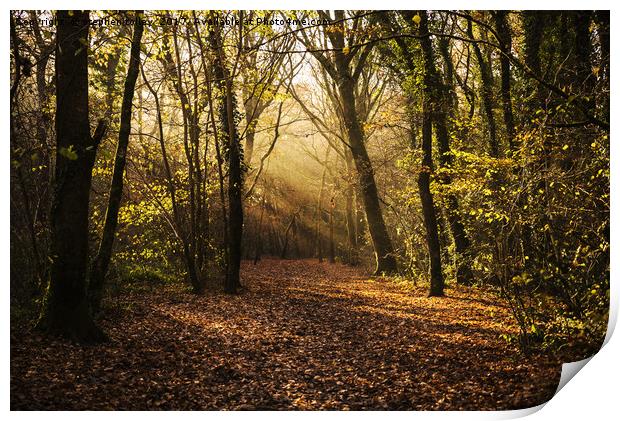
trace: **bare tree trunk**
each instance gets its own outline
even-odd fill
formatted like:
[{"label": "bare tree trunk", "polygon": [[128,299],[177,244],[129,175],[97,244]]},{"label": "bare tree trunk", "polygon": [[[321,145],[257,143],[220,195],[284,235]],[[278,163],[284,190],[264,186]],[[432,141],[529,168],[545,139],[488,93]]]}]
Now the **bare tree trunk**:
[{"label": "bare tree trunk", "polygon": [[97,148],[105,130],[105,124],[101,121],[92,137],[90,133],[88,94],[88,52],[89,24],[89,11],[58,11],[56,62],[56,123],[57,151],[55,175],[55,187],[51,213],[50,281],[38,325],[40,329],[85,342],[97,342],[105,339],[105,335],[95,324],[90,313],[86,293],[87,282],[88,250],[89,200],[94,162]]},{"label": "bare tree trunk", "polygon": [[253,264],[256,265],[259,260],[260,260],[263,249],[262,245],[263,237],[262,239],[263,221],[263,217],[265,212],[266,202],[266,192],[263,192],[263,195],[261,203],[261,209],[258,226],[256,232],[256,238],[255,255],[253,260]]},{"label": "bare tree trunk", "polygon": [[[358,49],[359,54],[357,62],[353,69],[351,65],[354,54],[345,54],[345,42],[344,11],[337,9],[334,13],[335,19],[332,31],[326,32],[334,50],[329,57],[315,50],[311,51],[336,84],[344,123],[358,178],[369,230],[375,254],[376,265],[374,273],[378,275],[384,273],[388,274],[397,272],[397,264],[391,240],[383,217],[372,164],[366,148],[363,128],[357,113],[356,100],[356,87],[370,51],[370,44],[364,49]],[[325,11],[319,11],[320,15],[326,19],[332,19]],[[307,47],[313,48],[306,35],[304,41]]]},{"label": "bare tree trunk", "polygon": [[286,259],[288,249],[289,237],[289,233],[294,225],[299,211],[297,211],[293,216],[291,220],[287,226],[284,233],[284,238],[281,250],[280,257],[282,259]]},{"label": "bare tree trunk", "polygon": [[[228,237],[229,228],[228,215],[226,204],[224,188],[224,182],[223,159],[220,146],[220,137],[219,139],[214,109],[214,98],[212,86],[212,78],[209,76],[206,84],[207,90],[207,96],[209,103],[209,121],[213,129],[214,139],[214,146],[216,154],[218,177],[218,187],[220,199],[223,225],[224,260],[226,273],[228,273],[229,262]],[[200,27],[197,18],[195,22],[196,37],[198,42],[203,69],[207,69],[206,51],[200,31]],[[220,70],[215,65],[213,74],[215,74],[215,70]],[[193,12],[195,19],[196,17],[195,12]],[[212,38],[215,35],[209,34]]]},{"label": "bare tree trunk", "polygon": [[[102,236],[97,254],[92,265],[90,277],[89,292],[90,305],[95,312],[99,310],[104,287],[105,277],[107,273],[112,254],[114,239],[118,222],[118,217],[123,191],[123,183],[129,139],[131,129],[132,105],[140,63],[140,48],[143,29],[142,23],[136,18],[134,26],[134,31],[131,46],[129,65],[124,87],[123,99],[121,108],[120,127],[114,166]],[[141,12],[137,11],[135,15],[139,16]]]}]

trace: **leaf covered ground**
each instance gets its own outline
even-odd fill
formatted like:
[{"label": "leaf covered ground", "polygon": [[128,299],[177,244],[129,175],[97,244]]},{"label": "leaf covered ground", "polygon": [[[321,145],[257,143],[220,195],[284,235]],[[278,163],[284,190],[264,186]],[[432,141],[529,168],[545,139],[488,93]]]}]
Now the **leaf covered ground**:
[{"label": "leaf covered ground", "polygon": [[559,380],[560,364],[541,358],[522,356],[499,335],[516,331],[509,313],[494,296],[474,288],[449,287],[445,298],[427,298],[423,287],[406,289],[389,279],[370,278],[360,269],[308,260],[262,260],[255,266],[245,262],[242,271],[243,292],[233,297],[214,292],[200,297],[172,288],[155,288],[123,295],[107,303],[108,307],[100,323],[111,338],[109,344],[85,346],[43,336],[13,325],[11,337],[11,410],[60,409],[68,410],[99,409],[147,410],[152,409],[240,410],[293,409],[503,410],[534,406],[551,398]]}]

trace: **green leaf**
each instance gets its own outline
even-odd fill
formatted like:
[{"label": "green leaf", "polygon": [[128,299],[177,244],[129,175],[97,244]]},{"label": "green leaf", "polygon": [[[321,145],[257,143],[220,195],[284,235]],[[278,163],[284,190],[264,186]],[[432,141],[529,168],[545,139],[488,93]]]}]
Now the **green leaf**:
[{"label": "green leaf", "polygon": [[64,157],[70,160],[76,160],[78,159],[78,155],[76,151],[74,149],[73,145],[70,145],[68,148],[62,147],[59,150],[59,154]]}]

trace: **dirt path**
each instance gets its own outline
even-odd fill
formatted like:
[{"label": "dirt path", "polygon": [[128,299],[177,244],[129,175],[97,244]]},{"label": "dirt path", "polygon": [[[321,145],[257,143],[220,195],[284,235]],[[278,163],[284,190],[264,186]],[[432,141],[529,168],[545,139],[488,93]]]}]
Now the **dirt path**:
[{"label": "dirt path", "polygon": [[256,266],[244,262],[242,279],[247,288],[238,297],[213,294],[201,297],[174,291],[138,293],[115,300],[102,323],[112,340],[103,346],[83,347],[13,330],[11,341],[11,409],[437,409],[506,409],[532,406],[549,399],[559,381],[559,366],[547,362],[526,360],[499,336],[514,322],[493,296],[469,289],[448,289],[446,298],[427,298],[423,289],[406,291],[390,280],[370,279],[358,270],[341,265],[320,264],[310,260],[293,261],[263,260]]}]

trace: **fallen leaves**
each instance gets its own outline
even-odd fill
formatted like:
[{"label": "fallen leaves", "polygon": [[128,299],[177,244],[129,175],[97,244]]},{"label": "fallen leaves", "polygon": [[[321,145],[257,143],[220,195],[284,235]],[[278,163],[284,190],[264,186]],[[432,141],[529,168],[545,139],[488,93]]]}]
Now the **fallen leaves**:
[{"label": "fallen leaves", "polygon": [[516,329],[507,310],[480,290],[457,287],[449,290],[447,298],[427,298],[424,290],[404,291],[388,279],[369,279],[361,270],[341,265],[320,264],[311,260],[293,261],[265,259],[256,266],[244,262],[243,273],[244,292],[236,296],[213,294],[201,297],[168,289],[125,296],[114,302],[101,322],[112,342],[90,348],[13,328],[11,343],[11,409],[121,409],[142,410],[219,409],[242,410],[282,409],[389,409],[498,410],[535,406],[551,397],[559,379],[560,365],[549,360],[523,357],[499,336]]}]

